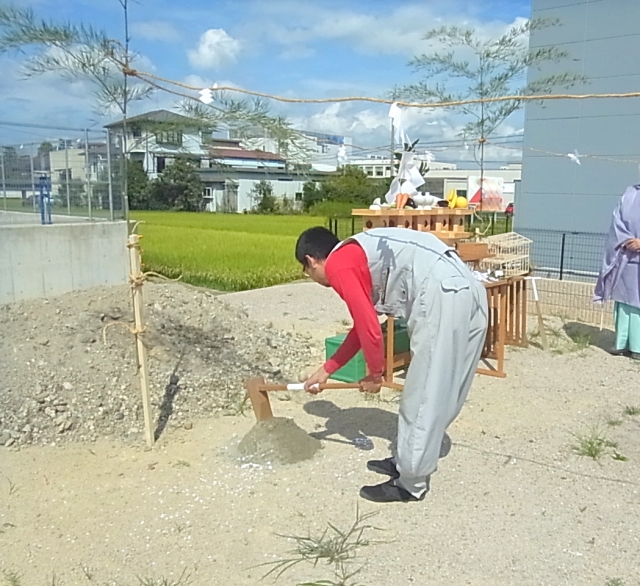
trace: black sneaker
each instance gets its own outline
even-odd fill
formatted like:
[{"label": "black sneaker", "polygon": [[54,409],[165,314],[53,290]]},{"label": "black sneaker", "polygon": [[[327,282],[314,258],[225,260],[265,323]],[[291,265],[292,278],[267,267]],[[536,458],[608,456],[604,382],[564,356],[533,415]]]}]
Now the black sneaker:
[{"label": "black sneaker", "polygon": [[393,458],[387,458],[382,460],[371,460],[367,462],[367,468],[370,470],[379,474],[387,475],[395,479],[400,476],[392,459]]},{"label": "black sneaker", "polygon": [[402,502],[413,502],[422,501],[426,495],[427,490],[419,497],[414,496],[403,488],[395,485],[392,479],[384,483],[372,486],[363,486],[360,490],[360,496],[365,499],[370,501],[379,503]]}]

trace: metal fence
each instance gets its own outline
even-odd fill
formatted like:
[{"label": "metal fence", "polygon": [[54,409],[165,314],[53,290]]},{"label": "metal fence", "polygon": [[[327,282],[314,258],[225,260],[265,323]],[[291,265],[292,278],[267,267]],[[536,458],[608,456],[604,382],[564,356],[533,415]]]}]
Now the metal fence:
[{"label": "metal fence", "polygon": [[[124,160],[121,154],[120,137],[101,131],[77,130],[54,131],[46,127],[0,123],[0,224],[20,224],[113,219],[122,219],[125,215],[125,204],[123,194]],[[21,134],[25,135],[24,143],[20,139]]]}]

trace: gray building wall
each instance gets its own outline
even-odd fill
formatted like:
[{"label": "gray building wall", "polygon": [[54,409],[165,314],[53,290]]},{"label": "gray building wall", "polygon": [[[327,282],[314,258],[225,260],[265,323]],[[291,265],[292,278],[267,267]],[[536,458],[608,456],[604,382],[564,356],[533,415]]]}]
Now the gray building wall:
[{"label": "gray building wall", "polygon": [[[573,232],[604,233],[608,230],[613,209],[626,187],[640,182],[638,164],[582,157],[578,165],[565,156],[556,156],[533,150],[592,155],[615,159],[640,160],[640,98],[615,99],[600,99],[546,101],[526,104],[522,181],[516,197],[515,230],[547,243],[537,247],[537,266],[548,265],[558,268],[560,256],[553,250],[562,244],[562,233]],[[545,67],[543,71],[529,71],[529,80],[552,73],[578,71],[589,80],[570,89],[568,93],[621,93],[638,91],[640,85],[640,0],[532,0],[532,18],[558,18],[563,25],[533,32],[530,41],[531,48],[553,45],[568,51],[571,56],[562,62]],[[571,240],[571,254],[564,254],[565,269],[591,272],[599,270],[602,238],[567,234],[563,240]],[[553,93],[565,93],[564,89]]]}]

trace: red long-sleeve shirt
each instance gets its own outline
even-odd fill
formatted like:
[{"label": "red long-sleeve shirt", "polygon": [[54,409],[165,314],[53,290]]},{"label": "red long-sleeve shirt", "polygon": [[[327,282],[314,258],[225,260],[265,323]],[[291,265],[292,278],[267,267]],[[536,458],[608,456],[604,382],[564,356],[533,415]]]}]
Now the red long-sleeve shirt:
[{"label": "red long-sleeve shirt", "polygon": [[353,327],[339,348],[323,367],[330,375],[346,364],[362,348],[370,375],[378,376],[382,374],[384,369],[384,346],[381,328],[372,300],[372,280],[365,252],[357,242],[352,241],[345,244],[330,255],[325,264],[325,273],[330,285],[346,303],[354,323]]}]

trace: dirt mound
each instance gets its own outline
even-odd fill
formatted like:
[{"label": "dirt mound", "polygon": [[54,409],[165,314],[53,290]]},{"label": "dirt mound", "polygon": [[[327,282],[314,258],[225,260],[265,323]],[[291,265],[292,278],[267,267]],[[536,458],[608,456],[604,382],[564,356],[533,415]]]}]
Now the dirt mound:
[{"label": "dirt mound", "polygon": [[279,417],[257,423],[242,440],[238,446],[238,450],[244,462],[259,464],[275,463],[290,464],[312,458],[321,447],[321,441],[310,436],[291,419]]},{"label": "dirt mound", "polygon": [[[0,448],[32,443],[57,443],[72,440],[91,441],[101,437],[125,438],[140,441],[143,425],[135,342],[129,329],[133,324],[129,287],[123,286],[76,292],[45,300],[40,299],[0,306],[0,373]],[[296,380],[297,374],[320,350],[304,338],[249,320],[243,310],[231,307],[215,292],[174,283],[147,283],[144,290],[147,331],[145,338],[149,357],[153,415],[156,437],[168,426],[188,425],[194,418],[219,414],[236,414],[244,409],[244,380],[252,376],[262,376],[275,382]]]}]

